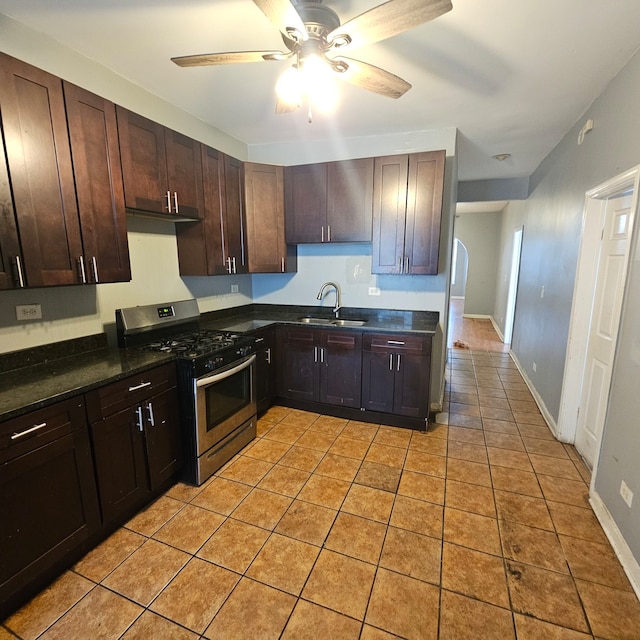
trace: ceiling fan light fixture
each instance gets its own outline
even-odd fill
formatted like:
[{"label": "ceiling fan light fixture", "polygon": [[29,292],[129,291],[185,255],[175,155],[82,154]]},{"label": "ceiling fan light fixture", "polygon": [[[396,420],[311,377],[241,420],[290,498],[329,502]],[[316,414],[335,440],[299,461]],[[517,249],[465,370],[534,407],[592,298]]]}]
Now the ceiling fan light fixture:
[{"label": "ceiling fan light fixture", "polygon": [[301,105],[303,96],[303,81],[299,68],[295,65],[288,68],[282,73],[277,82],[275,87],[276,95],[280,101],[287,105],[299,107]]}]

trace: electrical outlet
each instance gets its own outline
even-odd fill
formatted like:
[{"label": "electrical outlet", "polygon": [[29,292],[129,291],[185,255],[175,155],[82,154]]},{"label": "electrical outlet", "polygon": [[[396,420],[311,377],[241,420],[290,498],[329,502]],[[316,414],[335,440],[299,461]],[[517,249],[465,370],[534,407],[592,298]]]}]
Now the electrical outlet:
[{"label": "electrical outlet", "polygon": [[540,298],[543,299],[544,297],[544,292],[545,288],[546,287],[542,286],[540,292]]},{"label": "electrical outlet", "polygon": [[40,304],[26,304],[24,305],[16,305],[16,317],[18,321],[24,321],[31,320],[42,319],[42,312]]},{"label": "electrical outlet", "polygon": [[620,494],[625,502],[630,509],[632,505],[633,493],[625,482],[626,481],[622,480],[620,488]]},{"label": "electrical outlet", "polygon": [[239,289],[237,284],[232,284],[231,287],[231,293],[238,293]]},{"label": "electrical outlet", "polygon": [[532,364],[532,368],[533,372],[536,372],[537,370],[537,365],[534,361]]},{"label": "electrical outlet", "polygon": [[369,287],[368,290],[368,295],[373,296],[380,296],[381,294],[380,289],[377,287]]}]

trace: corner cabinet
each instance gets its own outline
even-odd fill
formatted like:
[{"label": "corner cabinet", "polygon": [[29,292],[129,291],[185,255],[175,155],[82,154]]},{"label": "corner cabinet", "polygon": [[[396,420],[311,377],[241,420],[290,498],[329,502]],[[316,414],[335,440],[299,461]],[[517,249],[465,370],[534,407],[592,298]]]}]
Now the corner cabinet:
[{"label": "corner cabinet", "polygon": [[438,271],[438,261],[444,182],[445,150],[413,154],[381,157],[375,159],[373,221],[372,274],[411,275],[436,275]]},{"label": "corner cabinet", "polygon": [[81,547],[100,528],[100,516],[84,404],[81,397],[61,402],[0,424],[0,549],[0,619],[56,575],[67,565],[70,554]]},{"label": "corner cabinet", "polygon": [[367,410],[416,418],[428,418],[429,394],[431,342],[427,337],[399,334],[388,334],[366,333],[363,342],[362,391],[362,407]]},{"label": "corner cabinet", "polygon": [[196,219],[203,217],[201,146],[199,142],[119,106],[117,106],[117,117],[124,183],[126,207],[129,209]]},{"label": "corner cabinet", "polygon": [[335,242],[371,242],[372,201],[374,170],[374,160],[370,158],[285,167],[285,203],[287,242],[293,244]]},{"label": "corner cabinet", "polygon": [[295,246],[286,244],[285,233],[284,192],[284,171],[282,167],[255,163],[244,163],[245,210],[249,273],[284,273],[297,271],[297,250]]},{"label": "corner cabinet", "polygon": [[108,525],[121,522],[147,502],[152,494],[162,487],[180,470],[182,463],[182,442],[180,436],[175,364],[170,364],[150,370],[100,388],[86,395],[87,407],[96,471],[97,484],[103,524]]}]

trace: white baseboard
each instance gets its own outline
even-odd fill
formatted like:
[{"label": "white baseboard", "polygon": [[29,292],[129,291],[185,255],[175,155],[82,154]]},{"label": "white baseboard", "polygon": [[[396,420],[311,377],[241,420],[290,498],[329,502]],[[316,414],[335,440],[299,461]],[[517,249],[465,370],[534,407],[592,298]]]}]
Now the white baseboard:
[{"label": "white baseboard", "polygon": [[525,383],[529,389],[545,421],[556,438],[560,441],[558,428],[555,420],[547,408],[543,400],[537,391],[531,380],[529,378],[524,368],[519,361],[516,355],[510,349],[509,354],[519,371]]},{"label": "white baseboard", "polygon": [[470,314],[464,313],[463,316],[464,318],[477,319],[490,319],[491,317],[490,315],[484,314]]},{"label": "white baseboard", "polygon": [[613,549],[628,577],[636,594],[640,599],[640,566],[634,557],[632,552],[622,535],[609,511],[599,495],[594,489],[590,494],[590,502],[594,512],[611,544]]},{"label": "white baseboard", "polygon": [[493,316],[490,316],[490,319],[495,331],[500,339],[501,342],[504,343],[504,335],[503,333],[497,324]]}]

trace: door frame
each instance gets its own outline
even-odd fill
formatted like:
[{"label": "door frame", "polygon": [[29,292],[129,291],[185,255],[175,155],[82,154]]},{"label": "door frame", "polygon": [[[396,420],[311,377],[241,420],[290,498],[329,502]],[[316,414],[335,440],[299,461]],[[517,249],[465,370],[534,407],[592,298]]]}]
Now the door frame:
[{"label": "door frame", "polygon": [[515,315],[519,277],[524,230],[524,226],[522,225],[514,229],[512,239],[513,237],[512,253],[509,280],[509,284],[505,317],[503,341],[504,344],[511,344],[513,337],[513,331],[515,323]]},{"label": "door frame", "polygon": [[[631,237],[629,254],[625,266],[625,275],[623,284],[625,288],[629,264],[636,236],[634,228],[637,214],[640,182],[640,164],[631,169],[605,182],[586,192],[583,214],[580,247],[573,297],[559,415],[557,425],[557,436],[560,441],[574,443],[578,424],[579,407],[585,376],[587,348],[591,326],[596,283],[600,260],[600,243],[605,214],[606,200],[633,191],[630,218]],[[593,468],[597,467],[599,453],[596,453]],[[616,320],[619,326],[621,312]],[[624,295],[621,310],[624,306]]]}]

